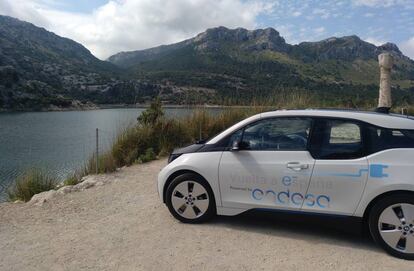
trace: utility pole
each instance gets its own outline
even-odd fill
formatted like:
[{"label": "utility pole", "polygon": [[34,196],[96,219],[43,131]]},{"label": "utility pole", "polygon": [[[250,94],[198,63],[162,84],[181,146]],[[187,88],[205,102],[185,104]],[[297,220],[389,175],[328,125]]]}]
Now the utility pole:
[{"label": "utility pole", "polygon": [[96,174],[100,173],[99,172],[99,131],[97,127],[96,129]]},{"label": "utility pole", "polygon": [[378,56],[379,65],[380,69],[380,79],[379,98],[377,111],[384,113],[389,113],[390,108],[392,107],[391,86],[391,71],[393,64],[393,58],[390,53],[383,53]]}]

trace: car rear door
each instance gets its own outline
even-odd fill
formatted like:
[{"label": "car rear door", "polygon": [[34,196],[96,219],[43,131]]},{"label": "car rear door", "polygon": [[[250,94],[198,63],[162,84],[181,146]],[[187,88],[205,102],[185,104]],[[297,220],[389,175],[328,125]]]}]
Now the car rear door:
[{"label": "car rear door", "polygon": [[308,188],[314,160],[307,149],[307,145],[312,122],[311,118],[282,117],[260,120],[245,127],[234,134],[229,141],[230,147],[234,141],[244,142],[250,147],[236,151],[229,150],[223,152],[219,167],[219,179],[223,207],[240,208],[255,208],[300,209],[304,198],[304,194]]},{"label": "car rear door", "polygon": [[301,210],[348,215],[353,214],[362,196],[368,176],[368,162],[366,156],[366,146],[364,138],[364,134],[365,124],[354,120],[338,119],[318,119],[315,124],[310,147],[312,155],[316,160],[309,187],[307,191],[303,205]]}]

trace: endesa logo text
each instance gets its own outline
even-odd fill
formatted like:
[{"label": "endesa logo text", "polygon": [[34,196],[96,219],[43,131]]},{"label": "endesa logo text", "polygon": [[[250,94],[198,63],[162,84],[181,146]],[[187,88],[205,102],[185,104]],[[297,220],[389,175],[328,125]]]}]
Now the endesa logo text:
[{"label": "endesa logo text", "polygon": [[291,193],[289,187],[292,183],[292,177],[288,176],[283,176],[282,183],[287,190],[278,192],[271,189],[263,190],[258,188],[252,189],[251,195],[253,199],[257,201],[272,200],[275,204],[279,204],[288,205],[292,203],[294,205],[301,206],[304,204],[310,207],[329,208],[330,197],[326,195],[320,195],[308,194],[304,195],[300,193],[296,192]]},{"label": "endesa logo text", "polygon": [[276,192],[272,190],[268,190],[264,191],[257,188],[252,190],[252,196],[254,200],[260,201],[271,198],[276,204],[282,204],[287,205],[291,203],[295,205],[301,206],[303,202],[306,206],[312,207],[316,205],[321,208],[329,208],[330,199],[327,195],[320,195],[308,194],[304,195],[298,192],[292,193],[288,190],[286,191]]}]

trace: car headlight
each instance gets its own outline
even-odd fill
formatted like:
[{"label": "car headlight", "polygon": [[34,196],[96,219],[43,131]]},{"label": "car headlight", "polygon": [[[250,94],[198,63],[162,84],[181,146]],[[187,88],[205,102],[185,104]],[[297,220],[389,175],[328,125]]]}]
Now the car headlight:
[{"label": "car headlight", "polygon": [[174,153],[170,154],[168,159],[168,163],[170,163],[183,154],[172,154]]}]

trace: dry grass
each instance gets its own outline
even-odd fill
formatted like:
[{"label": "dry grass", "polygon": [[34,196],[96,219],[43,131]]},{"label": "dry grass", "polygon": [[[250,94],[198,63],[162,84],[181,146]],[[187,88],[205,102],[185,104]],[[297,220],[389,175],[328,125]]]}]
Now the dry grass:
[{"label": "dry grass", "polygon": [[58,183],[57,179],[53,176],[42,171],[38,169],[31,169],[18,178],[15,185],[12,189],[8,191],[9,200],[12,201],[21,200],[26,202],[30,200],[33,195],[56,188],[57,183]]},{"label": "dry grass", "polygon": [[201,109],[196,110],[189,116],[182,119],[176,119],[160,118],[155,123],[143,125],[139,124],[131,128],[124,131],[116,140],[112,148],[111,154],[117,166],[130,165],[139,162],[146,162],[154,159],[158,156],[162,156],[171,152],[174,148],[186,145],[201,139],[206,139],[211,137],[250,115],[266,110],[266,107],[253,107],[251,108],[229,108],[217,114]]}]

